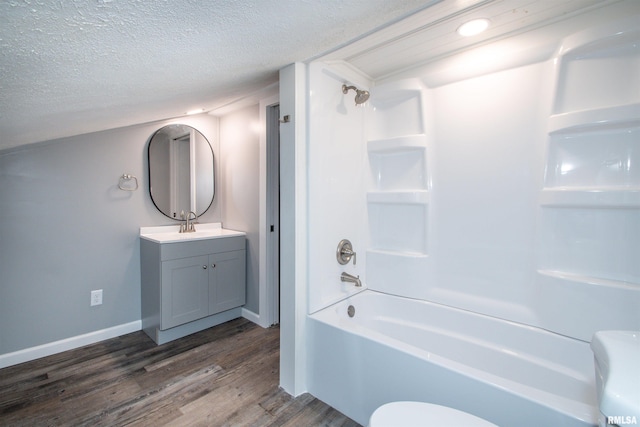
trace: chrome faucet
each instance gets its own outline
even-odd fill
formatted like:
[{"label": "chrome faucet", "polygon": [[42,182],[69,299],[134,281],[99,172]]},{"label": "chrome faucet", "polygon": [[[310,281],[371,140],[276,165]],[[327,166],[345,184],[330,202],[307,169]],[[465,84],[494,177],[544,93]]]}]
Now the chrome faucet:
[{"label": "chrome faucet", "polygon": [[[185,232],[196,232],[194,224],[198,222],[198,216],[192,211],[191,211],[187,214],[185,228],[186,228]],[[195,216],[194,217],[194,221],[190,223],[191,215]]]},{"label": "chrome faucet", "polygon": [[[198,216],[192,211],[190,211],[185,217],[185,214],[183,210],[181,213],[181,219],[185,220],[185,222],[181,223],[179,231],[181,233],[183,233],[196,232],[194,224],[198,222]],[[191,220],[190,222],[192,214],[195,217],[193,223]]]},{"label": "chrome faucet", "polygon": [[354,283],[356,287],[360,287],[363,285],[362,284],[359,278],[359,274],[357,277],[349,274],[345,272],[344,271],[341,275],[341,281],[344,282],[349,282]]}]

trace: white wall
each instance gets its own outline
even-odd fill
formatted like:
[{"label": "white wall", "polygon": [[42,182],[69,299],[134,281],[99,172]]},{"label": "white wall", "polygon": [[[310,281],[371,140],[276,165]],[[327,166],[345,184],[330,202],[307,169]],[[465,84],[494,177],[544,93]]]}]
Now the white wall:
[{"label": "white wall", "polygon": [[[191,125],[204,134],[213,147],[216,175],[214,203],[199,222],[222,222],[224,227],[247,232],[247,313],[252,320],[260,320],[259,255],[259,205],[260,171],[265,172],[265,165],[260,165],[260,135],[265,133],[261,124],[257,100],[255,105],[228,112],[221,118],[206,115],[190,116],[177,120],[135,126],[47,142],[0,153],[0,287],[0,366],[28,360],[31,354],[39,356],[74,347],[74,342],[85,344],[140,328],[139,227],[176,223],[157,211],[150,198],[148,188],[147,143],[154,132],[165,124],[180,123]],[[118,178],[124,173],[134,174],[139,179],[139,190],[131,193],[118,190]],[[90,290],[103,289],[104,301],[101,306],[89,307]]]},{"label": "white wall", "polygon": [[[366,282],[365,272],[367,240],[366,195],[362,190],[366,176],[367,159],[363,131],[366,109],[360,106],[356,107],[354,101],[355,93],[352,89],[346,96],[341,90],[343,83],[354,84],[365,90],[369,88],[369,81],[361,74],[347,70],[335,71],[318,62],[309,66],[310,79],[315,84],[309,114],[309,163],[308,170],[310,199],[308,213],[309,249],[309,312],[314,312],[359,290],[353,283],[340,281],[342,271],[360,277],[362,282]],[[338,264],[336,257],[338,243],[344,239],[350,240],[356,255],[356,265],[352,261],[345,265]]]},{"label": "white wall", "polygon": [[260,135],[261,129],[258,105],[253,105],[227,114],[220,118],[220,149],[224,160],[220,166],[221,177],[218,189],[223,200],[221,215],[223,227],[247,232],[247,299],[245,308],[259,316],[259,210],[260,164]]},{"label": "white wall", "polygon": [[[148,192],[147,141],[155,131],[169,122],[159,122],[56,140],[0,153],[0,356],[53,342],[124,325],[135,326],[140,319],[139,227],[175,223],[155,209]],[[217,170],[217,186],[220,182],[220,156],[217,118],[205,115],[186,117],[176,122],[188,124],[200,130],[209,140],[213,147]],[[138,176],[140,187],[135,193],[118,190],[118,179],[124,172]],[[216,197],[213,206],[200,218],[203,223],[221,221],[220,199]],[[103,289],[103,305],[89,306],[90,290]]]},{"label": "white wall", "polygon": [[530,300],[536,237],[537,199],[544,171],[545,131],[553,80],[544,77],[553,74],[552,64],[547,62],[513,69],[444,86],[433,90],[436,128],[434,162],[437,166],[433,179],[432,216],[438,234],[431,243],[435,272],[435,283],[430,284],[426,298],[525,323],[537,323]]}]

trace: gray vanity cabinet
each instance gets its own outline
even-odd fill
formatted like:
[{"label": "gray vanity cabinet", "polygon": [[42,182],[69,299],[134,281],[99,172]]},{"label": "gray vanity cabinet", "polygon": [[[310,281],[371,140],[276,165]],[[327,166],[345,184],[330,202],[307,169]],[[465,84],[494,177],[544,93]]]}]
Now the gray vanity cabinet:
[{"label": "gray vanity cabinet", "polygon": [[215,314],[245,304],[246,286],[235,286],[234,284],[241,283],[245,284],[245,251],[232,251],[213,254],[209,256],[209,297],[208,302],[209,310],[209,314]]},{"label": "gray vanity cabinet", "polygon": [[143,330],[158,343],[165,342],[207,327],[217,318],[226,321],[228,316],[215,317],[220,313],[245,305],[246,285],[246,245],[244,236],[229,237],[166,243],[162,243],[141,239],[142,319]]},{"label": "gray vanity cabinet", "polygon": [[161,316],[160,329],[163,330],[202,318],[209,315],[209,278],[208,265],[209,257],[205,255],[165,261],[161,262],[161,293],[160,297],[161,309]]}]

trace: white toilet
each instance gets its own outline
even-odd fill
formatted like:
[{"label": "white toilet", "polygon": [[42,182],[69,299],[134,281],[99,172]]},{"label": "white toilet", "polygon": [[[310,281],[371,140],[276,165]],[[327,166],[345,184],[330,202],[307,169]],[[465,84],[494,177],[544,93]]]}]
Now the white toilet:
[{"label": "white toilet", "polygon": [[[601,427],[615,424],[627,424],[640,425],[640,331],[601,331],[595,333],[591,343],[594,359],[598,400],[600,412],[599,424]],[[493,423],[464,412],[444,406],[421,402],[400,401],[388,403],[379,407],[370,417],[368,427],[424,427],[428,426],[449,427],[497,427]]]},{"label": "white toilet", "polygon": [[428,426],[447,427],[497,427],[496,425],[470,414],[448,407],[422,402],[401,401],[388,403],[377,408],[371,416],[367,427],[424,427]]},{"label": "white toilet", "polygon": [[598,403],[600,412],[599,425],[604,426],[617,424],[622,425],[640,425],[640,331],[600,331],[595,333],[591,343],[591,348],[594,354]]}]

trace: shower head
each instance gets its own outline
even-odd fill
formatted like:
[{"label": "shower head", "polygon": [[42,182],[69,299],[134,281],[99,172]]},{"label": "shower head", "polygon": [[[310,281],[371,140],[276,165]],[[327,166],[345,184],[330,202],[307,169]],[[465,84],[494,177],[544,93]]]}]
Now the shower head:
[{"label": "shower head", "polygon": [[356,93],[355,100],[355,104],[357,105],[365,103],[369,98],[370,97],[370,93],[368,91],[364,90],[360,90],[358,89],[354,86],[348,86],[344,83],[342,87],[342,93],[347,94],[349,89],[353,89]]}]

